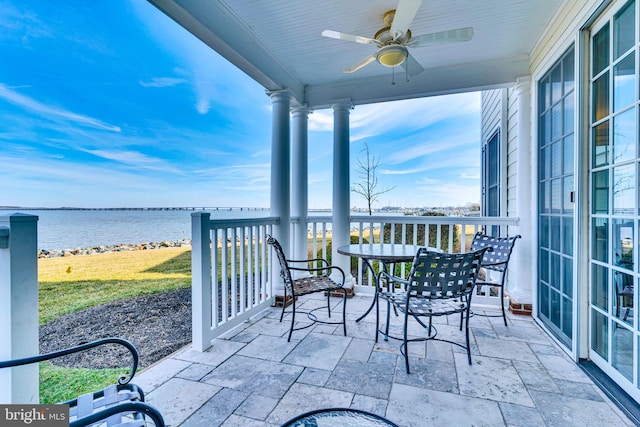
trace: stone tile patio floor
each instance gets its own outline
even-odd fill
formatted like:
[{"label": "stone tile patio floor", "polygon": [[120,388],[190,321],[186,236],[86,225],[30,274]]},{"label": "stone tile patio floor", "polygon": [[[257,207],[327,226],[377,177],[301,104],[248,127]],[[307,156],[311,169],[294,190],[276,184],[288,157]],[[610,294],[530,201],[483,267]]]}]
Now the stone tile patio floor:
[{"label": "stone tile patio floor", "polygon": [[[528,317],[508,314],[509,326],[505,328],[501,318],[471,317],[473,365],[469,366],[463,349],[445,342],[433,341],[409,344],[411,373],[407,376],[397,340],[375,342],[375,311],[358,323],[354,321],[370,305],[371,297],[358,295],[347,300],[347,337],[343,336],[341,327],[316,324],[310,328],[294,332],[291,342],[286,342],[290,319],[279,322],[280,308],[272,308],[216,340],[210,349],[202,353],[186,348],[142,371],[134,381],[145,390],[148,402],[160,409],[169,426],[276,426],[305,411],[329,407],[348,407],[361,409],[381,415],[401,426],[621,426],[633,424],[593,383],[571,359]],[[458,330],[459,316],[436,320],[438,334],[463,343],[464,334]],[[305,296],[298,309],[314,308],[326,302],[324,296]],[[402,320],[391,315],[392,332],[400,335]],[[413,321],[411,333],[420,336],[425,332]],[[338,304],[339,298],[332,298],[332,303]],[[307,316],[297,316],[303,322]],[[342,314],[336,309],[334,317]]]}]

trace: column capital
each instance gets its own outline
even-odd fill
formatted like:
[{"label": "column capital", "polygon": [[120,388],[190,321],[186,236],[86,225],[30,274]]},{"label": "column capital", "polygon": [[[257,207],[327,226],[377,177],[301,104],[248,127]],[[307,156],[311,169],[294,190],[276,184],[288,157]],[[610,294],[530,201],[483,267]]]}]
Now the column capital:
[{"label": "column capital", "polygon": [[303,106],[299,106],[292,108],[291,107],[291,112],[294,118],[297,117],[307,117],[310,112],[310,108],[306,105],[301,105]]},{"label": "column capital", "polygon": [[267,90],[266,93],[272,100],[274,103],[279,102],[289,101],[291,98],[291,94],[287,88],[283,88],[285,89],[273,90]]},{"label": "column capital", "polygon": [[516,78],[516,84],[514,85],[514,89],[519,93],[526,92],[524,91],[529,92],[531,88],[531,75],[527,75],[525,76],[521,76]]},{"label": "column capital", "polygon": [[351,100],[352,99],[344,99],[340,100],[337,100],[333,102],[331,106],[334,111],[347,111],[354,109],[354,105]]}]

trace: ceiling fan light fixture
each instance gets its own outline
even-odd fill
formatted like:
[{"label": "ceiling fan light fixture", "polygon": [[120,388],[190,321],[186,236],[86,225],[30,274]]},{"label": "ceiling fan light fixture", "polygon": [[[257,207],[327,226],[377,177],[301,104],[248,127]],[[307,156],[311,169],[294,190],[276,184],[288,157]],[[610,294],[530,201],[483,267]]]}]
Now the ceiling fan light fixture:
[{"label": "ceiling fan light fixture", "polygon": [[380,48],[376,56],[377,61],[384,66],[389,67],[394,67],[402,64],[406,60],[408,55],[408,51],[406,47],[401,45],[387,45]]}]

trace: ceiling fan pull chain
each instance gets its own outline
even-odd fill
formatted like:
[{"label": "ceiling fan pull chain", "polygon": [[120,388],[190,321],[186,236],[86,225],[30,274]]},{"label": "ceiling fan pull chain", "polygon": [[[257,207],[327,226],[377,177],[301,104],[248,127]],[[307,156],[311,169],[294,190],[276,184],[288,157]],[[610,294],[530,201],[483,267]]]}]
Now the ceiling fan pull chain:
[{"label": "ceiling fan pull chain", "polygon": [[392,67],[392,80],[391,85],[395,85],[396,84],[395,79],[395,67]]}]

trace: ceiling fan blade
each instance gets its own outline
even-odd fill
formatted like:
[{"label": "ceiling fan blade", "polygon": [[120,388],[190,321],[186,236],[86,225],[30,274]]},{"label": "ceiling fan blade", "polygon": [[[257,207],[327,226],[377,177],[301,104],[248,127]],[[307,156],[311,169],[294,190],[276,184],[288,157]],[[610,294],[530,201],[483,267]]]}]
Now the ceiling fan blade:
[{"label": "ceiling fan blade", "polygon": [[343,73],[348,74],[354,73],[370,63],[375,61],[376,57],[376,53],[374,53],[363,60],[359,62],[344,70],[343,69]]},{"label": "ceiling fan blade", "polygon": [[404,68],[408,75],[412,77],[418,75],[426,70],[417,62],[413,56],[409,54],[406,60],[402,63],[402,67]]},{"label": "ceiling fan blade", "polygon": [[458,42],[468,41],[472,39],[474,32],[472,27],[461,28],[422,35],[420,36],[412,37],[407,44],[411,46],[421,46],[427,44]]},{"label": "ceiling fan blade", "polygon": [[422,0],[399,0],[398,4],[391,27],[390,32],[393,35],[394,39],[397,39],[406,33],[413,21],[417,12],[421,5]]},{"label": "ceiling fan blade", "polygon": [[350,41],[363,44],[368,44],[373,45],[380,46],[380,42],[375,39],[367,37],[354,35],[340,32],[331,30],[326,30],[322,32],[322,36],[336,39]]}]

